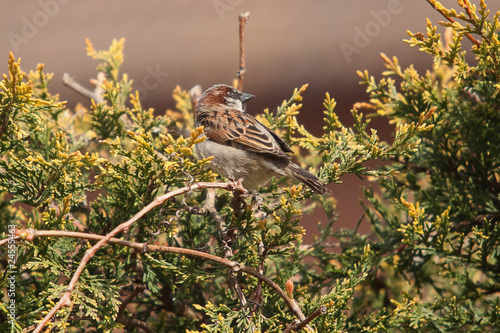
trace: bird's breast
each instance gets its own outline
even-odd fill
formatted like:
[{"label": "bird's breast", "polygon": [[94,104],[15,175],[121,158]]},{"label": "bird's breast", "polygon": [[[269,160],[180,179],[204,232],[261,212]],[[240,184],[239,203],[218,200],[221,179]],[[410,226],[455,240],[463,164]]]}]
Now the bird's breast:
[{"label": "bird's breast", "polygon": [[266,154],[261,154],[247,151],[222,143],[215,142],[208,139],[203,142],[199,143],[194,147],[198,158],[206,158],[213,156],[209,167],[214,171],[222,176],[236,180],[243,178],[243,185],[250,190],[256,188],[263,183],[275,175],[285,176],[285,171],[281,168],[285,168],[289,161],[284,158],[280,167],[276,167],[276,157],[272,158]]}]

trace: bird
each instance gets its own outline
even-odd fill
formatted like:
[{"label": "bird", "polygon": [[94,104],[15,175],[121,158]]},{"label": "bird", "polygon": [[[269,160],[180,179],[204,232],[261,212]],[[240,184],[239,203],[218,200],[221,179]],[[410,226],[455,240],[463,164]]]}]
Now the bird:
[{"label": "bird", "polygon": [[256,96],[242,92],[231,86],[224,84],[216,84],[203,92],[195,107],[195,120],[197,128],[203,125],[205,140],[194,145],[197,157],[204,159],[214,156],[208,166],[217,173],[232,180],[241,180],[244,188],[248,190],[254,190],[274,176],[292,178],[299,180],[318,194],[332,193],[314,175],[292,162],[292,158],[288,154],[293,152],[289,145],[276,133],[245,111],[245,103]]}]

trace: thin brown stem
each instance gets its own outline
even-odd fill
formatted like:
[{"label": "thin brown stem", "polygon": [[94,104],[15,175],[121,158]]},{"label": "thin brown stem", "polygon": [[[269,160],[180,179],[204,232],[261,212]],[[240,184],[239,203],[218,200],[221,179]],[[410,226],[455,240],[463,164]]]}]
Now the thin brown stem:
[{"label": "thin brown stem", "polygon": [[[224,251],[224,259],[227,259],[233,256],[233,252],[230,244],[234,242],[234,235],[229,233],[226,225],[224,220],[217,211],[215,207],[215,190],[210,188],[207,192],[207,196],[205,201],[205,205],[203,206],[203,210],[207,211],[210,215],[216,222],[217,227],[219,234],[219,238]],[[237,279],[233,271],[229,271],[228,276],[228,282],[231,287],[235,290],[238,298],[243,306],[247,305],[247,300]]]},{"label": "thin brown stem", "polygon": [[97,80],[91,80],[95,84],[95,88],[93,91],[89,90],[81,85],[72,78],[68,73],[63,73],[62,80],[64,84],[72,89],[76,92],[83,96],[95,101],[97,103],[102,103],[105,101],[103,96],[104,90],[102,86],[105,78],[105,74],[103,72],[99,72],[97,76]]},{"label": "thin brown stem", "polygon": [[140,328],[147,332],[156,332],[151,328],[144,322],[138,320],[134,318],[130,318],[125,314],[125,310],[128,304],[132,302],[134,298],[145,290],[146,290],[146,285],[140,283],[122,302],[122,304],[120,305],[116,320],[120,323],[127,327],[132,326]]},{"label": "thin brown stem", "polygon": [[239,16],[239,28],[240,50],[240,56],[239,69],[237,73],[238,80],[238,84],[237,89],[241,91],[242,89],[244,75],[246,74],[245,58],[244,39],[244,28],[247,20],[248,20],[250,14],[251,13],[247,12],[245,13],[241,13]]},{"label": "thin brown stem", "polygon": [[191,105],[195,119],[196,121],[196,114],[195,110],[199,100],[201,98],[202,92],[203,94],[202,87],[199,85],[197,85],[195,86],[189,90],[189,95],[191,103]]},{"label": "thin brown stem", "polygon": [[473,19],[472,10],[471,12],[470,6],[470,2],[468,1],[464,1],[464,7],[462,8],[465,8],[468,16],[472,19]]},{"label": "thin brown stem", "polygon": [[327,309],[326,306],[322,305],[320,307],[308,316],[305,320],[301,321],[300,322],[296,320],[286,328],[283,332],[283,333],[287,333],[292,331],[298,331],[303,328],[319,315],[323,315],[327,313]]},{"label": "thin brown stem", "polygon": [[144,284],[140,284],[135,287],[135,288],[121,303],[120,308],[119,306],[118,316],[121,316],[125,310],[128,304],[130,304],[136,296],[143,292],[145,289],[146,291],[146,285]]},{"label": "thin brown stem", "polygon": [[127,317],[123,315],[118,317],[117,318],[117,322],[118,322],[128,328],[129,327],[133,326],[141,329],[147,333],[156,333],[156,331],[150,327],[144,322],[136,319],[134,318],[127,318]]}]

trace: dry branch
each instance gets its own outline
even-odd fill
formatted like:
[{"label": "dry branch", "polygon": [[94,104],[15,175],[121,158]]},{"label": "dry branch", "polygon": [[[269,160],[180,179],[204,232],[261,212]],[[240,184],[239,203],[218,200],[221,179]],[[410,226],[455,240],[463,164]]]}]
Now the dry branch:
[{"label": "dry branch", "polygon": [[240,51],[240,56],[239,69],[237,73],[238,81],[237,89],[241,91],[243,83],[243,79],[246,73],[245,59],[244,38],[244,28],[247,20],[248,20],[250,14],[251,13],[247,12],[239,15],[239,29]]}]

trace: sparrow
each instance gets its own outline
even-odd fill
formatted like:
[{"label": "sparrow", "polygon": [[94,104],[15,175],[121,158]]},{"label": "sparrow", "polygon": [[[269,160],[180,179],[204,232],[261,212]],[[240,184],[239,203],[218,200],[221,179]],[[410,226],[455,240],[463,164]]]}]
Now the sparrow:
[{"label": "sparrow", "polygon": [[217,84],[205,90],[196,104],[195,113],[196,127],[204,126],[205,141],[196,144],[195,151],[199,158],[207,158],[214,156],[209,166],[215,172],[227,178],[234,180],[242,180],[242,185],[248,190],[253,190],[274,176],[292,178],[297,179],[319,194],[331,193],[317,177],[292,162],[288,153],[292,153],[290,146],[272,130],[261,123],[251,115],[245,112],[245,103],[256,96],[241,92],[231,86],[223,84]]}]

